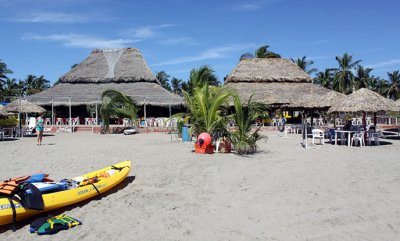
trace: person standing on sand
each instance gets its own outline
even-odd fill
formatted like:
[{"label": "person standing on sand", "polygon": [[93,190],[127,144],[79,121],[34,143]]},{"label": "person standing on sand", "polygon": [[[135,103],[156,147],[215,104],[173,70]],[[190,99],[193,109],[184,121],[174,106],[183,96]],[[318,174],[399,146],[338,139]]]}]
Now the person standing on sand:
[{"label": "person standing on sand", "polygon": [[43,113],[40,113],[37,119],[36,120],[36,125],[37,141],[37,145],[41,145],[42,141],[43,134],[44,128],[44,124]]}]

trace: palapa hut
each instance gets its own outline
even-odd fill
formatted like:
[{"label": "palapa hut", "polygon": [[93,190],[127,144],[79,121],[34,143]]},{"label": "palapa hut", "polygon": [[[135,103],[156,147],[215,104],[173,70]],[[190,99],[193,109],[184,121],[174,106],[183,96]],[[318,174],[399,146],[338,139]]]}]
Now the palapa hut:
[{"label": "palapa hut", "polygon": [[180,107],[183,103],[183,98],[171,93],[161,86],[155,75],[151,72],[139,50],[134,48],[125,48],[121,49],[96,49],[84,60],[81,63],[59,78],[59,83],[53,87],[36,94],[28,97],[28,101],[44,106],[84,106],[101,103],[101,93],[107,89],[115,89],[133,98],[138,105],[149,105],[157,107],[166,107],[168,113],[168,107]]},{"label": "palapa hut", "polygon": [[226,87],[235,91],[239,94],[241,98],[247,100],[253,93],[253,100],[259,102],[269,105],[272,107],[286,106],[287,109],[291,109],[290,104],[295,103],[304,95],[309,95],[311,88],[314,94],[323,95],[328,94],[331,90],[313,84],[310,76],[290,60],[286,59],[272,58],[252,58],[250,59],[242,59],[227,78],[224,84]]}]

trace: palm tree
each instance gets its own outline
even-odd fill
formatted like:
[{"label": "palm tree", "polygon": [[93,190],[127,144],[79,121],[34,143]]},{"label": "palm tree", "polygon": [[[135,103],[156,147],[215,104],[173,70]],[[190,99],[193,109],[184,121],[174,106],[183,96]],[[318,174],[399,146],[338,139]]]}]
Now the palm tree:
[{"label": "palm tree", "polygon": [[230,92],[224,91],[221,87],[213,86],[209,86],[207,82],[203,86],[193,89],[193,95],[183,90],[183,94],[187,105],[188,113],[193,130],[193,132],[197,135],[203,132],[207,132],[212,136],[217,132],[222,132],[226,131],[226,122],[227,124],[226,112],[224,108],[232,94]]},{"label": "palm tree", "polygon": [[376,92],[382,95],[383,96],[387,96],[388,86],[389,86],[387,81],[378,77],[372,79],[370,85],[371,85],[371,89]]},{"label": "palm tree", "polygon": [[267,45],[263,45],[256,50],[254,55],[248,52],[243,54],[240,56],[240,60],[244,59],[253,58],[280,58],[282,57],[278,54],[274,52],[268,50],[268,48],[271,46]]},{"label": "palm tree", "polygon": [[324,70],[326,71],[317,73],[316,77],[314,79],[314,83],[317,84],[318,84],[326,88],[332,89],[333,82],[333,78],[334,76],[332,72],[332,69],[326,69]]},{"label": "palm tree", "polygon": [[180,79],[178,79],[174,77],[171,80],[171,84],[173,93],[178,94],[176,95],[181,95],[182,93],[182,80]]},{"label": "palm tree", "polygon": [[362,60],[353,61],[353,55],[348,55],[350,54],[346,53],[341,57],[336,55],[336,59],[339,65],[339,68],[333,69],[337,72],[335,73],[333,89],[339,92],[346,93],[351,92],[354,82],[353,84],[353,80],[354,74],[353,76],[352,69],[354,69],[361,61]]},{"label": "palm tree", "polygon": [[400,75],[398,70],[396,71],[391,72],[393,73],[388,72],[387,75],[388,73],[389,80],[388,78],[389,85],[387,89],[387,96],[392,99],[396,100],[399,98],[400,84]]},{"label": "palm tree", "polygon": [[27,75],[27,76],[24,81],[25,82],[26,94],[27,95],[33,95],[31,94],[35,93],[34,86],[34,82],[36,78],[36,76],[34,75]]},{"label": "palm tree", "polygon": [[196,88],[204,86],[206,84],[216,86],[220,85],[219,84],[217,77],[215,76],[215,72],[211,67],[207,66],[201,66],[201,67],[197,69],[195,68],[191,70],[188,82],[187,83],[187,92],[191,93]]},{"label": "palm tree", "polygon": [[0,59],[0,97],[1,95],[0,99],[1,101],[5,101],[5,96],[6,96],[3,92],[4,85],[6,80],[8,79],[7,74],[12,74],[13,72],[9,69],[8,69],[6,64]]},{"label": "palm tree", "polygon": [[136,118],[137,113],[138,109],[135,103],[131,97],[127,96],[120,92],[112,89],[107,89],[102,94],[102,101],[100,109],[100,113],[107,133],[109,133],[110,117],[114,116],[131,118],[132,119]]},{"label": "palm tree", "polygon": [[13,72],[12,70],[8,69],[6,64],[0,59],[0,82],[1,82],[5,81],[8,77],[7,78],[7,74],[12,74]]},{"label": "palm tree", "polygon": [[255,53],[255,57],[258,58],[280,58],[282,57],[278,54],[268,50],[268,49],[270,46],[269,45],[265,45],[258,48]]},{"label": "palm tree", "polygon": [[240,99],[238,95],[234,95],[234,106],[235,112],[233,115],[233,119],[237,126],[237,130],[231,133],[230,137],[238,155],[251,154],[257,151],[257,147],[256,143],[263,137],[258,133],[261,127],[258,128],[254,131],[252,130],[254,121],[259,117],[262,110],[261,105],[253,101],[251,96],[246,104],[242,104]]},{"label": "palm tree", "polygon": [[355,89],[357,90],[361,88],[369,88],[371,85],[372,79],[375,77],[371,76],[370,77],[370,72],[374,69],[370,68],[365,68],[361,65],[358,65],[356,68],[356,74],[354,77],[354,81]]},{"label": "palm tree", "polygon": [[4,81],[3,88],[3,96],[18,96],[19,91],[19,87],[17,83],[17,80],[14,78],[10,79],[8,78]]},{"label": "palm tree", "polygon": [[34,86],[34,92],[37,93],[42,91],[50,87],[50,81],[44,78],[43,74],[42,76],[41,76],[37,78],[35,78],[33,88]]},{"label": "palm tree", "polygon": [[27,95],[32,95],[40,92],[50,87],[50,81],[44,78],[44,76],[37,77],[34,75],[28,75],[25,80],[25,84],[26,92]]},{"label": "palm tree", "polygon": [[310,66],[315,63],[311,60],[306,60],[306,56],[301,57],[303,58],[291,59],[293,63],[297,64],[298,66],[310,75],[315,72],[318,70],[315,68],[311,68],[310,70]]},{"label": "palm tree", "polygon": [[156,72],[156,77],[160,82],[161,86],[168,90],[169,91],[171,91],[171,87],[169,83],[169,79],[170,77],[165,71],[161,71],[157,73]]}]

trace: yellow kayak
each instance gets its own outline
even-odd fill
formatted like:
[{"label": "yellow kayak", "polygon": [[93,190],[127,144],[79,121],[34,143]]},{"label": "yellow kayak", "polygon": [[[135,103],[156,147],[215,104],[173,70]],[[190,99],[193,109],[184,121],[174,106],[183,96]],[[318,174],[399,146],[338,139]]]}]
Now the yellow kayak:
[{"label": "yellow kayak", "polygon": [[[68,179],[80,182],[76,187],[61,191],[44,194],[42,195],[44,204],[44,210],[39,210],[27,209],[21,206],[20,202],[13,201],[15,208],[17,221],[23,220],[41,213],[57,209],[83,201],[96,196],[109,190],[124,180],[129,173],[131,168],[131,161],[126,161],[92,172],[82,175],[82,176]],[[9,199],[7,198],[0,197],[0,225],[8,224],[13,222],[13,211]]]}]

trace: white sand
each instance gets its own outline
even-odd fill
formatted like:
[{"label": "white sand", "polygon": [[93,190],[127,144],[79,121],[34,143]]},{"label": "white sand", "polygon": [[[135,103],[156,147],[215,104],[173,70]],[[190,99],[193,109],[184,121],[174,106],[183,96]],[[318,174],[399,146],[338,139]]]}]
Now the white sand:
[{"label": "white sand", "polygon": [[204,155],[192,153],[193,144],[172,142],[168,134],[140,134],[132,136],[116,135],[100,135],[89,133],[63,134],[44,138],[44,146],[37,146],[34,138],[0,142],[0,180],[44,170],[56,180],[71,177],[128,159],[132,160],[136,177],[134,181],[130,178],[114,192],[110,193],[99,200],[93,200],[84,204],[66,208],[63,212],[83,221],[83,225],[52,236],[42,237],[29,233],[29,222],[20,223],[16,232],[9,231],[9,226],[0,228],[0,240],[199,240],[280,240],[284,241],[315,240],[386,240],[400,240],[400,140],[383,140],[388,144],[363,148],[331,145],[313,146],[306,151],[300,147],[301,135],[292,135],[287,139],[269,135],[269,142],[260,142],[260,152],[250,157],[240,157],[233,154]]}]

